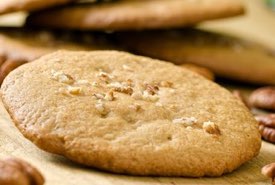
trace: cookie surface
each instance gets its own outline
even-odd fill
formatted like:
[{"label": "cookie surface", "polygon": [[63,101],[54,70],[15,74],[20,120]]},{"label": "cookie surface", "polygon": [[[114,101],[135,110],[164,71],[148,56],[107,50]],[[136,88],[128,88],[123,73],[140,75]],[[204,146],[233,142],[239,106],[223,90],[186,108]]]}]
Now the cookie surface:
[{"label": "cookie surface", "polygon": [[73,1],[75,0],[1,0],[0,3],[0,14],[2,14],[20,11],[32,11],[41,9],[51,7],[68,3]]},{"label": "cookie surface", "polygon": [[233,97],[231,93],[214,83],[190,71],[171,64],[122,52],[108,51],[82,52],[71,52],[61,51],[43,57],[34,62],[23,65],[10,73],[3,83],[1,88],[3,101],[16,125],[24,135],[42,149],[57,154],[63,155],[72,160],[82,164],[113,172],[140,175],[183,176],[217,176],[230,172],[259,153],[261,141],[256,121],[243,104]]},{"label": "cookie surface", "polygon": [[197,29],[178,29],[180,30],[159,31],[122,32],[114,36],[118,44],[120,44],[130,51],[143,55],[163,60],[171,61],[176,64],[190,63],[199,65],[207,68],[214,72],[217,75],[225,78],[256,84],[275,84],[275,80],[274,76],[275,72],[275,51],[271,49],[256,43],[229,36]]},{"label": "cookie surface", "polygon": [[193,1],[173,0],[148,0],[144,1],[136,0],[126,1],[117,1],[105,3],[93,4],[74,5],[35,13],[29,16],[27,20],[27,24],[32,25],[44,26],[60,28],[66,28],[92,30],[117,30],[140,29],[168,28],[175,27],[179,27],[187,25],[192,25],[202,21],[207,20],[238,15],[244,13],[244,8],[241,2],[229,0],[197,0]]}]

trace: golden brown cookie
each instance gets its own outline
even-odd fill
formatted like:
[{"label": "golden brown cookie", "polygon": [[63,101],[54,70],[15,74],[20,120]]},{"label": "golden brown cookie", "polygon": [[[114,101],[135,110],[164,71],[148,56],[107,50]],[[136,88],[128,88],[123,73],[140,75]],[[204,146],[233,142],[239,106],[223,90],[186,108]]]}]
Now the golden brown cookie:
[{"label": "golden brown cookie", "polygon": [[0,160],[0,184],[3,185],[43,185],[45,180],[41,174],[38,170],[28,163],[22,160],[15,158],[9,158],[4,160]]},{"label": "golden brown cookie", "polygon": [[66,4],[76,0],[1,0],[0,3],[0,14],[2,14],[20,11],[31,11],[38,10],[42,9],[59,5]]},{"label": "golden brown cookie", "polygon": [[27,20],[28,25],[42,26],[46,27],[65,28],[87,30],[133,30],[162,28],[183,27],[181,26],[192,25],[207,20],[238,15],[244,13],[244,7],[239,1],[231,0],[148,0],[144,1],[136,0],[124,0],[111,2],[95,4],[74,4],[69,6],[37,12],[30,15]]},{"label": "golden brown cookie", "polygon": [[275,72],[275,51],[255,43],[243,40],[233,37],[205,31],[197,29],[183,29],[179,30],[155,31],[131,32],[125,32],[115,35],[115,40],[127,49],[135,53],[151,57],[170,61],[177,64],[190,63],[199,65],[209,69],[219,76],[235,80],[257,84],[275,84],[275,80],[274,76]]},{"label": "golden brown cookie", "polygon": [[38,30],[23,28],[25,29],[9,28],[1,28],[0,31],[0,85],[3,80],[10,71],[23,64],[31,61],[43,55],[48,53],[53,52],[59,49],[76,50],[91,50],[113,48],[101,35],[95,35],[88,33],[76,32],[56,31]]},{"label": "golden brown cookie", "polygon": [[239,101],[227,90],[197,74],[169,63],[133,55],[123,52],[110,51],[76,52],[60,51],[43,57],[35,61],[24,65],[11,72],[4,81],[1,88],[2,99],[16,125],[23,134],[43,150],[62,155],[81,164],[119,173],[139,175],[176,176],[189,176],[193,177],[208,176],[218,176],[232,171],[258,154],[261,144],[261,140],[256,121],[243,104]]}]

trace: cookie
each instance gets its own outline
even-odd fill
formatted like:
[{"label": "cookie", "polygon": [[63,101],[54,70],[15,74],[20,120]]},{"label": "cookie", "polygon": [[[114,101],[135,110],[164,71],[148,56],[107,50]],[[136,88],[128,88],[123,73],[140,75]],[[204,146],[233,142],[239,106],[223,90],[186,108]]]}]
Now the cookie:
[{"label": "cookie", "polygon": [[76,50],[91,50],[113,48],[112,44],[107,43],[101,35],[94,35],[85,33],[77,32],[74,33],[70,32],[60,31],[56,31],[38,30],[23,28],[25,29],[9,28],[1,28],[0,31],[0,84],[2,81],[10,71],[23,64],[31,61],[43,55],[48,53],[53,52],[59,49]]},{"label": "cookie", "polygon": [[138,175],[183,176],[197,177],[204,176],[218,176],[232,171],[258,154],[261,144],[261,140],[256,121],[244,105],[225,89],[197,74],[173,64],[122,52],[112,51],[77,52],[60,51],[45,56],[35,61],[24,65],[11,72],[4,81],[1,87],[1,95],[6,108],[10,114],[16,125],[23,135],[43,150],[64,156],[78,163],[117,173]]},{"label": "cookie", "polygon": [[28,163],[22,160],[15,158],[9,158],[4,160],[0,160],[0,184],[3,185],[43,185],[45,181],[43,177],[39,171],[31,165]]},{"label": "cookie", "polygon": [[181,27],[188,25],[192,25],[202,21],[238,15],[244,13],[244,7],[239,1],[227,0],[195,0],[191,1],[175,0],[149,0],[145,1],[135,0],[127,1],[129,0],[111,2],[95,4],[74,4],[70,6],[36,12],[30,15],[27,19],[27,24],[31,25],[47,27],[64,28],[87,30],[133,30],[163,28]]},{"label": "cookie", "polygon": [[75,1],[73,0],[1,0],[0,3],[0,14],[22,11],[32,11],[55,6],[69,3],[70,2]]},{"label": "cookie", "polygon": [[275,84],[275,80],[274,76],[275,72],[275,51],[256,43],[229,36],[223,35],[217,33],[209,32],[197,29],[180,29],[178,30],[157,31],[125,32],[119,33],[113,36],[116,41],[130,51],[139,54],[173,62],[177,64],[190,63],[199,65],[207,68],[214,72],[217,76],[253,84]]}]

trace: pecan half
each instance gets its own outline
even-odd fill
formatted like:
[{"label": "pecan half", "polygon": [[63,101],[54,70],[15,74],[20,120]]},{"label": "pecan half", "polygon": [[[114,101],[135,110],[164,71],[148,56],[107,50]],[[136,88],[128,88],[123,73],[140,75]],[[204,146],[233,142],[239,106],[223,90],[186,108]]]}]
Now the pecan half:
[{"label": "pecan half", "polygon": [[268,87],[259,88],[253,92],[252,93],[249,98],[249,104],[254,107],[259,108],[270,110],[275,110],[275,87],[268,86]]},{"label": "pecan half", "polygon": [[274,128],[275,130],[275,114],[266,114],[262,115],[256,115],[255,118],[259,123],[261,125],[265,125],[263,126]]},{"label": "pecan half", "polygon": [[260,125],[259,128],[261,134],[263,139],[266,139],[264,140],[268,141],[272,143],[275,143],[275,129],[273,128],[267,127],[263,125]]},{"label": "pecan half", "polygon": [[10,158],[5,160],[0,160],[0,184],[3,185],[43,185],[44,183],[44,179],[40,172],[28,163],[18,159],[14,158]]},{"label": "pecan half", "polygon": [[272,164],[269,164],[263,167],[261,171],[263,175],[272,179],[272,185],[275,185],[275,163],[270,163]]}]

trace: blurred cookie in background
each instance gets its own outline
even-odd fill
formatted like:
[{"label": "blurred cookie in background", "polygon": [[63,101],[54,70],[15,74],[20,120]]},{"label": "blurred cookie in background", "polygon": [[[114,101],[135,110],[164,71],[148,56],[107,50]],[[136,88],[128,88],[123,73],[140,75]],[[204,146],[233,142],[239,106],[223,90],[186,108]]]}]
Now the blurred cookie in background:
[{"label": "blurred cookie in background", "polygon": [[145,1],[135,0],[122,0],[120,1],[95,3],[77,3],[66,6],[41,11],[32,13],[27,19],[27,25],[49,27],[67,29],[90,30],[133,30],[148,29],[165,28],[180,27],[188,25],[192,25],[207,20],[228,17],[239,15],[244,13],[244,7],[241,2],[229,0],[194,0],[190,1],[176,0],[149,0]]},{"label": "blurred cookie in background", "polygon": [[21,11],[32,11],[41,9],[55,6],[64,4],[69,3],[76,0],[1,0],[0,3],[0,14],[4,14],[9,13]]},{"label": "blurred cookie in background", "polygon": [[207,68],[192,64],[184,64],[180,65],[180,66],[192,71],[203,76],[209,80],[213,81],[215,80],[215,76],[213,72],[208,69]]},{"label": "blurred cookie in background", "polygon": [[214,72],[218,76],[239,81],[255,84],[275,84],[275,80],[274,76],[275,72],[275,51],[271,49],[256,43],[241,39],[216,33],[201,30],[194,28],[187,28],[189,29],[161,30],[129,32],[122,32],[111,35],[116,42],[126,49],[134,53],[173,62],[179,65],[186,63],[196,64],[207,68]]},{"label": "blurred cookie in background", "polygon": [[82,50],[87,51],[91,50],[114,49],[114,47],[105,39],[103,35],[99,34],[94,35],[89,33],[78,32],[60,31],[51,31],[34,29],[26,28],[1,28],[0,31],[0,84],[8,73],[17,67],[27,62],[29,62],[40,57],[40,56],[59,50],[63,49],[68,50]]}]

